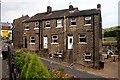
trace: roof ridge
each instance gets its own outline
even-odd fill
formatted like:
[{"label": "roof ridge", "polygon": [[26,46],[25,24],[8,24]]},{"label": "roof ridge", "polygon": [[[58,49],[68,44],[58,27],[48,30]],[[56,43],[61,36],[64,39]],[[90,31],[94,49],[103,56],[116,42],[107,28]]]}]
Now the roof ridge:
[{"label": "roof ridge", "polygon": [[[51,12],[55,12],[68,10],[70,9],[61,9],[59,10],[54,10]],[[35,17],[35,15],[44,14],[48,12],[41,12],[43,13],[38,13],[34,15]],[[76,9],[78,9],[78,7],[73,8]]]}]

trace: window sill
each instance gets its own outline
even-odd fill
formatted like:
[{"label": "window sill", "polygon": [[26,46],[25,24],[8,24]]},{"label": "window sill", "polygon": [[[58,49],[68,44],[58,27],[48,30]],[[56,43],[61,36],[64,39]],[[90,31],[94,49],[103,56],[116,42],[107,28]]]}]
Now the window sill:
[{"label": "window sill", "polygon": [[53,44],[59,44],[57,43],[50,43]]},{"label": "window sill", "polygon": [[88,44],[85,42],[80,42],[77,44]]},{"label": "window sill", "polygon": [[38,30],[40,28],[34,28],[34,30]]},{"label": "window sill", "polygon": [[91,24],[86,24],[83,26],[91,26]]},{"label": "window sill", "polygon": [[84,59],[84,61],[89,61],[90,63],[91,59]]},{"label": "window sill", "polygon": [[27,31],[30,29],[23,29]]},{"label": "window sill", "polygon": [[58,26],[55,28],[62,28],[64,26]]},{"label": "window sill", "polygon": [[78,25],[71,25],[68,27],[76,27]]},{"label": "window sill", "polygon": [[45,27],[45,29],[50,29],[52,27]]},{"label": "window sill", "polygon": [[28,43],[31,44],[36,44],[34,43]]}]

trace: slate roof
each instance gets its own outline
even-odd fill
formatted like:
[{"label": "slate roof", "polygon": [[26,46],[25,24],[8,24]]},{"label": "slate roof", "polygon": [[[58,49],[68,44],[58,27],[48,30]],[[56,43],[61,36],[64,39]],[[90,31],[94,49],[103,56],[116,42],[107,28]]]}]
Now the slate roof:
[{"label": "slate roof", "polygon": [[100,13],[100,11],[96,9],[89,9],[87,10],[83,10],[73,13],[70,15],[69,16],[71,17],[74,16],[72,17],[83,16],[96,15]]},{"label": "slate roof", "polygon": [[67,17],[73,17],[82,16],[86,16],[94,14],[98,14],[100,11],[101,10],[94,9],[84,10],[80,10],[79,12],[78,8],[74,8],[73,12],[71,11],[70,13],[69,9],[66,9],[53,11],[50,13],[45,12],[43,13],[39,13],[35,15],[30,18],[23,21],[23,22],[27,22],[39,20],[45,20],[57,18],[63,18],[64,16]]}]

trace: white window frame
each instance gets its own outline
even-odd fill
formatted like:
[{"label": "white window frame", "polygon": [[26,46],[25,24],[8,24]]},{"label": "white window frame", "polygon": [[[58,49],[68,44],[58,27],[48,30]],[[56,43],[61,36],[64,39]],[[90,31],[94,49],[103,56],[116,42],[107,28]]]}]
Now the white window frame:
[{"label": "white window frame", "polygon": [[55,28],[61,28],[62,26],[62,19],[58,19],[57,22],[57,27]]},{"label": "white window frame", "polygon": [[39,29],[40,22],[38,20],[37,22],[36,20],[34,29]]},{"label": "white window frame", "polygon": [[[52,35],[52,43],[50,44],[58,44],[58,35]],[[57,36],[57,38],[53,38],[53,36]],[[57,40],[57,42],[54,42],[54,40]]]},{"label": "white window frame", "polygon": [[[86,43],[86,35],[84,34],[80,34],[79,37],[79,43]],[[85,42],[81,42],[80,40],[81,38],[85,38]],[[84,35],[84,37],[81,37],[81,35]]]},{"label": "white window frame", "polygon": [[49,25],[50,25],[50,20],[46,20],[48,21],[45,21],[45,28],[51,28],[50,26],[48,27],[46,26]]},{"label": "white window frame", "polygon": [[[86,25],[91,25],[91,17],[85,17],[85,26]],[[90,24],[86,23],[86,21],[90,20],[90,23],[88,23]]]},{"label": "white window frame", "polygon": [[[72,26],[76,26],[77,24],[77,22],[76,22],[76,18],[71,18],[70,21],[70,25]],[[74,22],[76,23],[76,24],[74,25],[71,24]]]},{"label": "white window frame", "polygon": [[[34,44],[36,43],[31,41],[36,39],[34,38],[36,37],[31,36],[33,37],[30,37],[30,44]],[[35,39],[32,39],[33,38]]]},{"label": "white window frame", "polygon": [[[89,53],[87,52],[85,53],[84,54],[84,61],[91,61],[91,53],[87,54]],[[90,57],[90,59],[86,59],[86,57]]]},{"label": "white window frame", "polygon": [[[29,24],[30,23],[25,23],[24,26],[24,30],[29,30]],[[26,28],[27,26],[28,28]]]}]

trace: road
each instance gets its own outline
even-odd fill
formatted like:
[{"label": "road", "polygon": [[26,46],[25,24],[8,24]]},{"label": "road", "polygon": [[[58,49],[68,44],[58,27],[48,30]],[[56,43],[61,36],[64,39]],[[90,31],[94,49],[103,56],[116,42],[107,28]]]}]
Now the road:
[{"label": "road", "polygon": [[77,76],[77,77],[84,78],[93,78],[98,80],[102,80],[100,79],[105,80],[109,80],[106,78],[95,75],[85,72],[74,69],[70,68],[71,67],[61,65],[58,63],[53,61],[51,62],[52,61],[47,59],[41,58],[41,60],[45,66],[55,68],[56,69],[60,66],[64,69],[65,73],[66,73]]}]

